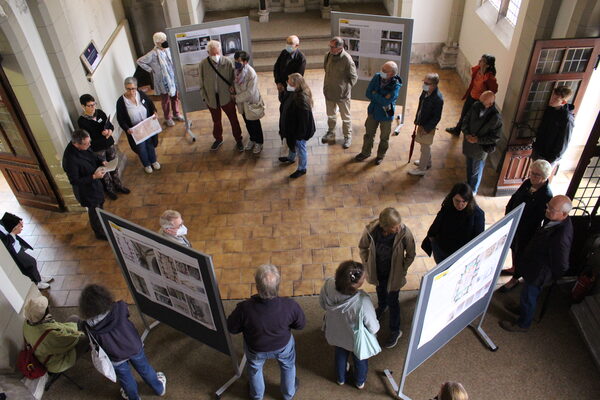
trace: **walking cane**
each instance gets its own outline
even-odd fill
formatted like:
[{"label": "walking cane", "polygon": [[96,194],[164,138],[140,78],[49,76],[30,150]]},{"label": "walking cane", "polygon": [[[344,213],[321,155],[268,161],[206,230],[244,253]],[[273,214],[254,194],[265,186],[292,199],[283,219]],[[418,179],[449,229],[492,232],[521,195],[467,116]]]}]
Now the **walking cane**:
[{"label": "walking cane", "polygon": [[414,128],[413,132],[411,136],[411,142],[409,151],[408,162],[406,163],[410,163],[412,155],[413,155],[415,145],[416,133],[417,129],[417,125],[415,125]]}]

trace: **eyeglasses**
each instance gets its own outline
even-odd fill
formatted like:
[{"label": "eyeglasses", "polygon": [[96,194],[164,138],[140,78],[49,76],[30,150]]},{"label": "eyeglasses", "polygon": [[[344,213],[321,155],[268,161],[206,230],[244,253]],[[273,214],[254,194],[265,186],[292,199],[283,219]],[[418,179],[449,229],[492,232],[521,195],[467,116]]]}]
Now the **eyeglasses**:
[{"label": "eyeglasses", "polygon": [[136,91],[137,89],[137,87],[126,87],[126,90],[129,91]]},{"label": "eyeglasses", "polygon": [[89,103],[91,104],[86,104],[85,107],[89,107],[91,108],[96,107],[96,103]]},{"label": "eyeglasses", "polygon": [[530,176],[532,176],[540,178],[545,178],[543,174],[537,172],[531,171],[530,174]]}]

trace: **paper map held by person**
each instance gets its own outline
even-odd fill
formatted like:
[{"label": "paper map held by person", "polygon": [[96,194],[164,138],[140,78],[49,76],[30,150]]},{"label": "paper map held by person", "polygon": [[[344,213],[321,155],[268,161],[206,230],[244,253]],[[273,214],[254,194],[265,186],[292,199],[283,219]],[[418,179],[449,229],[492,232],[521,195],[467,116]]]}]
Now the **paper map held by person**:
[{"label": "paper map held by person", "polygon": [[163,131],[158,120],[158,119],[153,116],[144,120],[131,128],[132,132],[132,136],[136,144],[140,144],[149,138]]}]

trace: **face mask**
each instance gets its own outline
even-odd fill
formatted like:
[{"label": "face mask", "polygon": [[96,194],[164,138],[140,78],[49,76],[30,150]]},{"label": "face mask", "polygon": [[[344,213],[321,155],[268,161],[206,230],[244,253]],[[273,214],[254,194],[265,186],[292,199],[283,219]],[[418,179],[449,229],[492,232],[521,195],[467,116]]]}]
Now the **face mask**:
[{"label": "face mask", "polygon": [[430,88],[430,85],[426,84],[423,84],[422,86],[422,90],[428,92]]},{"label": "face mask", "polygon": [[210,56],[211,60],[215,62],[216,63],[218,63],[220,59],[220,55],[213,55],[215,56]]},{"label": "face mask", "polygon": [[243,68],[243,64],[239,62],[236,62],[234,63],[235,69],[241,69]]},{"label": "face mask", "polygon": [[292,86],[288,84],[287,85],[287,91],[294,92],[295,90],[296,89]]},{"label": "face mask", "polygon": [[379,72],[378,73],[381,79],[387,79],[387,74],[384,72],[381,71]]},{"label": "face mask", "polygon": [[182,236],[186,235],[188,231],[186,227],[182,224],[178,229],[176,233],[176,236]]},{"label": "face mask", "polygon": [[294,51],[294,47],[291,45],[287,45],[285,49],[286,50],[290,53],[292,53]]},{"label": "face mask", "polygon": [[169,46],[167,41],[165,41],[161,43],[161,47],[164,48],[168,48]]}]

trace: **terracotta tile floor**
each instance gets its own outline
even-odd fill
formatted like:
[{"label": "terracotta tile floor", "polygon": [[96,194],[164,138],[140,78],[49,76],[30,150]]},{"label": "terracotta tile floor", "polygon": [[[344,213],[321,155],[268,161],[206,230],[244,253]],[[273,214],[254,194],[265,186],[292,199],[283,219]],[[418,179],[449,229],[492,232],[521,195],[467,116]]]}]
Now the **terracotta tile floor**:
[{"label": "terracotta tile floor", "polygon": [[[133,193],[105,203],[107,210],[152,230],[158,229],[158,217],[164,209],[173,208],[182,212],[194,248],[212,256],[221,294],[224,299],[246,298],[253,293],[253,271],[260,263],[274,263],[282,269],[281,294],[287,296],[311,295],[319,292],[323,279],[332,275],[339,262],[350,258],[359,259],[357,244],[365,225],[387,206],[396,207],[420,244],[444,197],[454,183],[464,179],[464,159],[461,153],[461,140],[442,131],[456,121],[460,111],[463,86],[454,71],[440,70],[440,87],[445,97],[444,114],[433,147],[433,167],[426,177],[418,178],[407,175],[407,160],[412,124],[408,122],[398,137],[392,137],[390,148],[383,164],[376,167],[371,160],[355,164],[351,159],[361,149],[367,102],[352,101],[354,140],[351,149],[342,150],[340,138],[335,145],[324,145],[319,140],[326,130],[326,117],[322,89],[323,72],[311,69],[305,74],[315,98],[314,111],[318,132],[308,145],[308,175],[292,181],[287,178],[296,166],[280,166],[277,159],[281,147],[278,132],[278,102],[270,73],[259,73],[261,91],[267,104],[267,116],[262,120],[266,144],[260,157],[236,152],[228,123],[224,122],[225,143],[217,153],[207,151],[212,142],[210,114],[206,111],[192,113],[193,130],[199,139],[191,145],[183,134],[183,123],[162,132],[158,151],[162,169],[150,175],[145,174],[123,138],[119,144],[130,160],[123,179]],[[34,253],[43,274],[56,276],[49,295],[55,306],[75,305],[80,291],[86,284],[94,282],[109,286],[121,298],[132,301],[109,245],[93,238],[86,213],[56,213],[19,206],[3,179],[0,188],[0,209],[16,213],[25,219],[24,237],[35,247]],[[488,226],[502,217],[507,197],[490,198],[497,174],[487,167],[478,201],[485,212]],[[411,65],[406,121],[413,121],[423,74],[437,69],[429,65]],[[435,264],[419,248],[416,260],[410,269],[406,289],[418,289],[420,277]],[[569,178],[561,173],[552,185],[556,193],[561,193]]]}]

